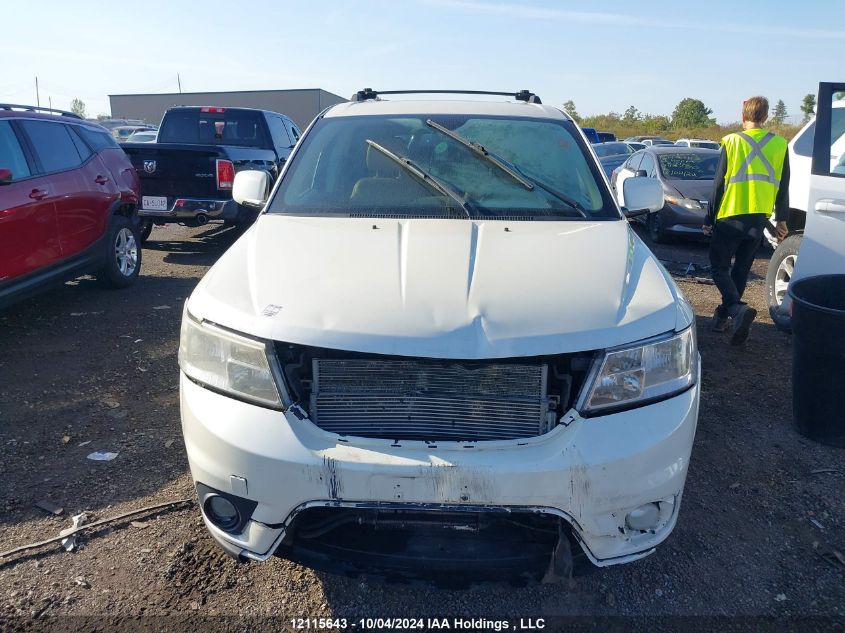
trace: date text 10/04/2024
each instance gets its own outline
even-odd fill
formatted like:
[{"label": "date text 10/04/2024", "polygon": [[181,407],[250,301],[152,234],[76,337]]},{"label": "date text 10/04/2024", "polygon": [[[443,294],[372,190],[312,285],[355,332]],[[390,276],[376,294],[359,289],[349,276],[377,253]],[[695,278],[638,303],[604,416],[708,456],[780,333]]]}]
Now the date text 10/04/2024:
[{"label": "date text 10/04/2024", "polygon": [[480,618],[360,618],[356,620],[349,620],[345,618],[293,618],[291,622],[291,627],[296,630],[330,630],[334,629],[387,630],[407,631],[412,630],[457,630],[472,631],[485,630],[496,631],[519,630],[541,630],[545,628],[545,620],[541,618],[521,618],[513,623],[507,620],[496,620]]}]

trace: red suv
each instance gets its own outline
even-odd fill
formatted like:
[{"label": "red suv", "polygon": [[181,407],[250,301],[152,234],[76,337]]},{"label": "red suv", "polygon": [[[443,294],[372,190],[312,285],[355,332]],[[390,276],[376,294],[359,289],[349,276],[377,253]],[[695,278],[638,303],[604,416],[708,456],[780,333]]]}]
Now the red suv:
[{"label": "red suv", "polygon": [[140,273],[141,255],[138,217],[139,181],[132,164],[108,131],[71,113],[32,107],[0,104],[0,308],[54,283],[92,272],[107,285],[120,288],[132,284]]}]

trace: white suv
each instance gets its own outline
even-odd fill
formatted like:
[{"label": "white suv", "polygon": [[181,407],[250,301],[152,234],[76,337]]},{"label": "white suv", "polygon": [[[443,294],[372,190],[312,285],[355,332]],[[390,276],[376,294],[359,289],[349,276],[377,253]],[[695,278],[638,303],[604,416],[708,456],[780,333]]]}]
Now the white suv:
[{"label": "white suv", "polygon": [[674,144],[678,146],[697,148],[720,150],[721,146],[719,142],[701,139],[678,139]]},{"label": "white suv", "polygon": [[[659,182],[633,178],[623,184],[630,210],[619,211],[588,142],[569,116],[528,93],[511,93],[512,101],[390,101],[364,90],[350,102],[331,107],[315,120],[294,150],[259,219],[211,268],[186,303],[180,345],[182,427],[206,528],[234,557],[264,560],[274,553],[315,567],[346,570],[464,571],[477,566],[500,572],[540,560],[566,570],[571,542],[598,566],[627,562],[646,556],[671,533],[677,519],[697,422],[700,388],[694,312],[664,268],[630,228],[625,216],[663,207]],[[266,175],[254,171],[237,173],[233,194],[240,204],[261,205],[268,199]]]}]

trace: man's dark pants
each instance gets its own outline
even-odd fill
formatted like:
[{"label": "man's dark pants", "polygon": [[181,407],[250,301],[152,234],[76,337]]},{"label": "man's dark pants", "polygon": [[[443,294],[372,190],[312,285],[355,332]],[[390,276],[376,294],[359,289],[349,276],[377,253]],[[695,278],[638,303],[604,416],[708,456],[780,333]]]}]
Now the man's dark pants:
[{"label": "man's dark pants", "polygon": [[[764,236],[764,228],[768,222],[765,214],[745,214],[716,221],[711,238],[709,252],[712,277],[722,296],[722,304],[716,309],[720,318],[735,317],[742,304],[741,300],[754,258]],[[733,266],[730,265],[733,257]]]}]

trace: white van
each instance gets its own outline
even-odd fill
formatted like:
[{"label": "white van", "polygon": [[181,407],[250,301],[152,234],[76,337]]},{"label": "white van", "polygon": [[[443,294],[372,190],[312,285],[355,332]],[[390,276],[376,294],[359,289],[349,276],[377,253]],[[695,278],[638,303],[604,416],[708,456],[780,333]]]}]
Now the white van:
[{"label": "white van", "polygon": [[[779,244],[773,226],[768,232],[767,237],[774,251],[768,266],[766,285],[770,314],[776,326],[781,330],[790,331],[791,301],[787,293],[790,283],[795,280],[795,270],[809,216],[818,214],[819,230],[833,230],[829,237],[835,240],[841,237],[840,217],[845,209],[834,209],[824,203],[818,208],[816,203],[820,200],[813,190],[812,185],[819,182],[817,176],[822,172],[812,173],[816,119],[812,118],[789,143],[790,180],[789,187],[790,215],[788,222],[790,234]],[[829,147],[824,141],[820,144],[821,150],[828,156],[827,163],[830,178],[826,182],[840,201],[845,201],[845,115],[845,90],[831,92],[831,101],[818,107],[824,106],[829,116],[827,125],[830,129]],[[806,269],[804,276],[837,270],[815,267]]]}]

